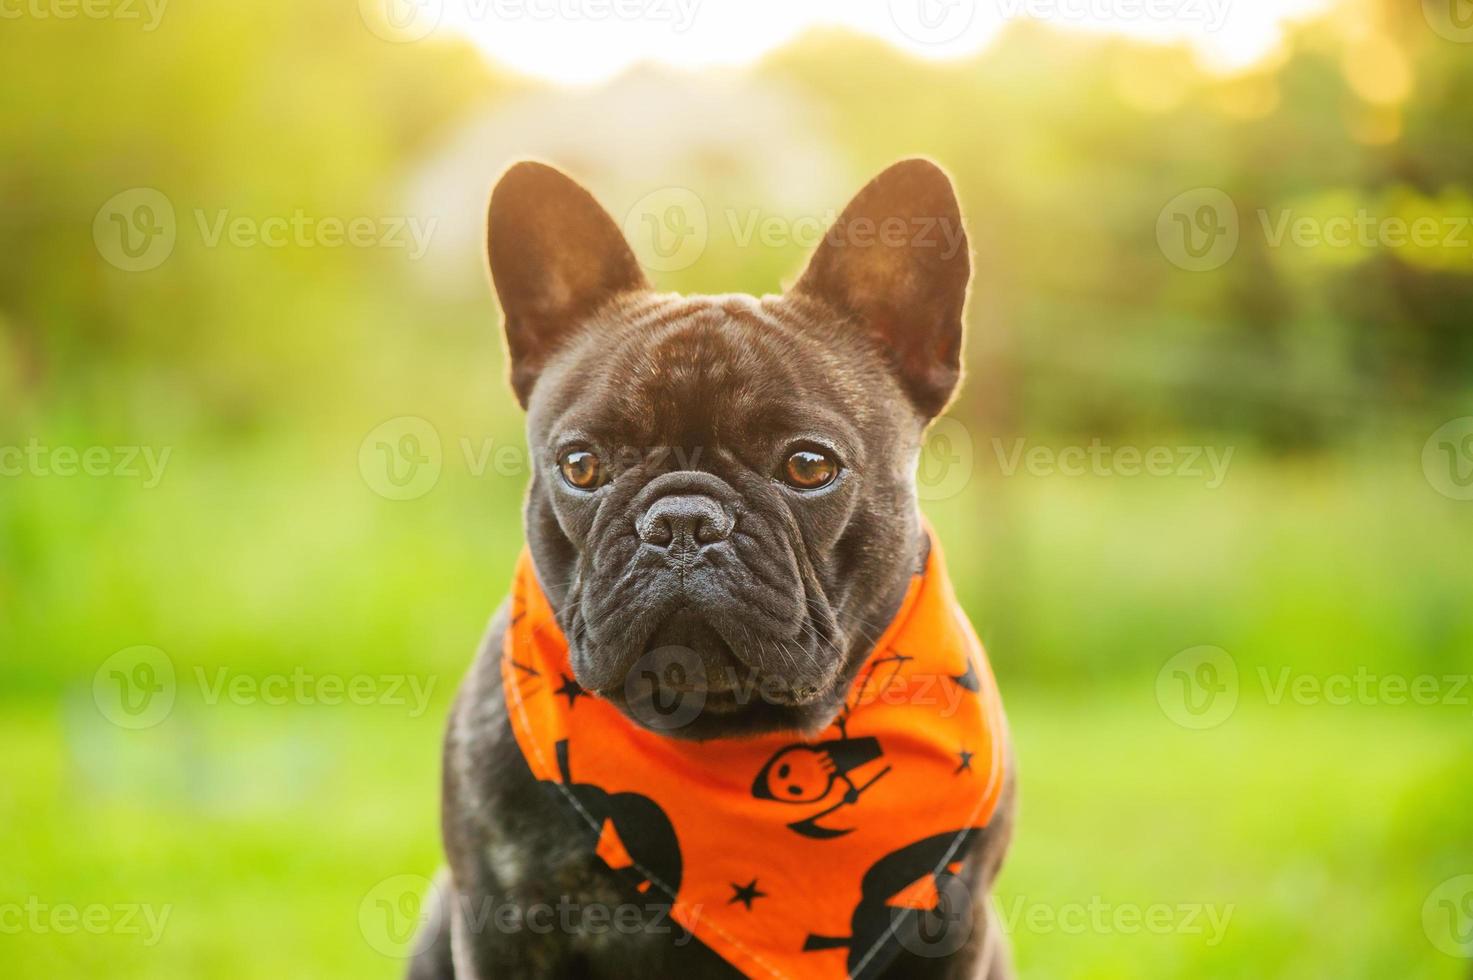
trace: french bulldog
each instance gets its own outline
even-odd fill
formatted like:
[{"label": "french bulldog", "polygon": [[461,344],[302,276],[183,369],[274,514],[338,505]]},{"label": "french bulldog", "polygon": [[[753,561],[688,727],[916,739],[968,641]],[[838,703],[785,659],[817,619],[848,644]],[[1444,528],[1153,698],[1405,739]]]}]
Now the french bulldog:
[{"label": "french bulldog", "polygon": [[[700,743],[782,731],[811,736],[832,723],[859,668],[900,606],[930,547],[918,511],[914,472],[924,431],[958,387],[970,257],[951,181],[936,165],[916,158],[892,165],[863,188],[833,225],[795,285],[781,296],[677,295],[653,291],[618,226],[582,186],[552,167],[525,161],[506,170],[491,195],[488,223],[489,267],[503,313],[511,388],[524,410],[533,467],[524,509],[527,547],[565,640],[576,686],[644,723],[627,696],[631,667],[652,649],[674,647],[688,651],[702,666],[704,710],[667,737]],[[444,743],[442,831],[448,866],[432,891],[410,978],[733,976],[736,969],[658,911],[632,929],[592,929],[556,909],[629,903],[628,890],[535,779],[510,727],[500,664],[510,611],[497,611],[455,703]],[[988,914],[987,896],[1011,837],[1014,794],[1010,766],[1002,800],[985,828],[967,835],[964,874],[973,922],[965,943],[942,957],[901,952],[882,976],[1006,977],[1012,975],[1005,940]],[[579,806],[615,808],[620,800],[589,787]],[[520,915],[540,905],[556,924],[540,930]],[[497,926],[508,907],[519,928]]]}]

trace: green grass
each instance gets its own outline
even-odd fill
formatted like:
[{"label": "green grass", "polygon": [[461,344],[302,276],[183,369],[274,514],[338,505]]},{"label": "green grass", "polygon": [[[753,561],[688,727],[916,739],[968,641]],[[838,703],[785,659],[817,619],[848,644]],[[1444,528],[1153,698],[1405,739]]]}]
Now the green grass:
[{"label": "green grass", "polygon": [[1160,905],[1212,908],[1229,917],[1216,945],[1212,929],[1199,933],[1178,915],[1169,934],[1126,933],[1105,918],[1105,929],[1070,932],[1059,927],[1013,933],[1022,973],[1038,977],[1464,977],[1467,967],[1433,949],[1422,929],[1421,906],[1434,885],[1473,865],[1465,817],[1473,795],[1465,775],[1473,738],[1467,709],[1433,714],[1384,708],[1275,707],[1246,703],[1219,729],[1201,733],[1177,728],[1139,688],[1073,699],[1014,697],[1010,707],[1018,743],[1023,793],[1019,836],[999,891],[1003,909],[1013,900],[1055,911],[1099,901],[1112,911]]}]

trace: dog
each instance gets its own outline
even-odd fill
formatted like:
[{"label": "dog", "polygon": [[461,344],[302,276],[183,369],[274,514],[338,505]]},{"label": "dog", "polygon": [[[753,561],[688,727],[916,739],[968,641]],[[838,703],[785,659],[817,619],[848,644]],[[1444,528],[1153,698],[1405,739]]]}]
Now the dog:
[{"label": "dog", "polygon": [[[444,743],[442,831],[448,866],[433,887],[410,978],[798,975],[1009,977],[1009,956],[986,900],[1013,832],[1014,780],[1004,729],[988,738],[995,771],[983,819],[914,840],[910,810],[888,823],[871,814],[887,787],[902,788],[906,760],[860,727],[855,690],[877,675],[877,645],[915,597],[935,550],[917,508],[914,472],[925,426],[946,407],[960,381],[963,313],[972,265],[951,181],[937,165],[916,158],[890,166],[857,194],[818,247],[798,282],[782,296],[679,296],[653,291],[618,226],[578,182],[540,162],[516,163],[495,184],[488,213],[489,270],[502,307],[511,387],[525,413],[533,470],[525,504],[526,555],[514,597],[497,612],[455,702]],[[695,908],[677,899],[699,869],[682,833],[726,834],[705,853],[712,864],[756,852],[752,871],[728,874],[732,893]],[[786,946],[741,940],[745,916],[786,901],[770,928],[794,930]],[[851,870],[829,859],[880,831],[898,837]],[[682,759],[659,800],[623,775]],[[738,762],[709,777],[732,806],[706,806],[697,772],[718,758]],[[779,877],[759,856],[801,855],[813,876]],[[979,691],[974,665],[943,677],[953,692]],[[909,795],[919,822],[952,785]],[[926,915],[951,930],[950,942],[919,941]],[[566,725],[599,712],[595,735],[564,738]],[[676,726],[659,721],[683,697],[700,701]],[[933,886],[920,906],[898,900],[912,882]],[[796,923],[808,909],[830,909],[827,929]],[[969,778],[973,753],[964,751],[956,773]]]}]

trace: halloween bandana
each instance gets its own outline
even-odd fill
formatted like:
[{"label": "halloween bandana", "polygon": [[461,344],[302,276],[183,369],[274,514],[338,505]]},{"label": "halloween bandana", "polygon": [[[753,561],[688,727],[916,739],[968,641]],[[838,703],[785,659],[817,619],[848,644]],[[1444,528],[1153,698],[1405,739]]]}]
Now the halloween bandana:
[{"label": "halloween bandana", "polygon": [[960,867],[999,803],[1007,754],[1005,721],[995,682],[978,639],[956,600],[933,537],[926,570],[913,578],[901,608],[857,674],[843,708],[831,726],[811,739],[791,733],[693,743],[640,726],[608,702],[578,687],[569,664],[568,648],[526,552],[519,558],[502,666],[509,716],[518,743],[534,776],[571,810],[591,849],[631,890],[631,901],[660,909],[738,969],[751,976],[807,978],[870,977],[883,970],[900,949],[941,956],[960,946],[968,927]]}]

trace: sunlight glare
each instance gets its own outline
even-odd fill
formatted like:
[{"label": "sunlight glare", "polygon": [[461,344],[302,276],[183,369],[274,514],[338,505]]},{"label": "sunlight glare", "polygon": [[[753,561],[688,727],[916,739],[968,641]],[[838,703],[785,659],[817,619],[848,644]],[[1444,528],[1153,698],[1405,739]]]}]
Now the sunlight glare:
[{"label": "sunlight glare", "polygon": [[386,0],[392,17],[395,5],[422,19],[432,18],[436,28],[466,34],[492,62],[528,75],[565,84],[596,84],[644,61],[685,69],[746,65],[811,29],[839,28],[877,37],[924,59],[967,56],[985,48],[1011,20],[1042,20],[1066,29],[1114,33],[1157,42],[1185,41],[1192,44],[1204,66],[1224,73],[1246,67],[1272,52],[1281,41],[1284,23],[1321,12],[1335,0],[985,0],[976,4],[967,0],[725,0]]}]

